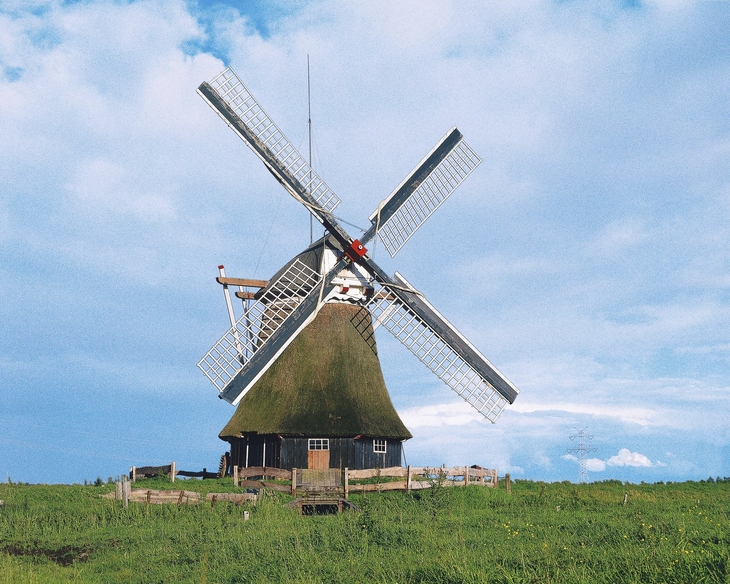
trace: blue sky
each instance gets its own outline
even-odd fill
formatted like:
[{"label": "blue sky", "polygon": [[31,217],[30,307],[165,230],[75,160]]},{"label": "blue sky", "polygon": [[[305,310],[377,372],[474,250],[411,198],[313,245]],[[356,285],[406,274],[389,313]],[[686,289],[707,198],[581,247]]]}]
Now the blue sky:
[{"label": "blue sky", "polygon": [[132,465],[178,463],[179,468],[214,468],[226,445],[216,437],[232,412],[194,365],[228,325],[215,267],[222,262],[232,276],[267,278],[309,242],[308,216],[194,92],[230,63],[296,146],[306,149],[306,59],[311,58],[315,168],[342,199],[338,214],[358,225],[453,124],[484,161],[393,260],[377,245],[374,258],[390,272],[400,271],[522,390],[517,402],[493,426],[478,417],[383,330],[378,336],[382,366],[394,402],[414,437],[404,448],[412,464],[479,464],[534,480],[578,480],[578,465],[566,452],[577,427],[593,434],[589,479],[681,480],[730,475],[730,110],[730,2],[663,0],[639,3],[575,2],[317,2],[277,3],[188,3],[170,0],[127,2],[0,2],[0,323],[0,477],[29,482],[69,482],[120,475]]}]

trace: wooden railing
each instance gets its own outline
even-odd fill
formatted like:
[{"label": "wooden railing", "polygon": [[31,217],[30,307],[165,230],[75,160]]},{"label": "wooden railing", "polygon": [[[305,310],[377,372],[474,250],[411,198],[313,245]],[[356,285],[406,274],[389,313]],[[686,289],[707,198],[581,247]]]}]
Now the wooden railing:
[{"label": "wooden railing", "polygon": [[[354,470],[327,469],[321,471],[295,468],[290,471],[272,467],[256,467],[240,468],[233,466],[234,485],[238,487],[263,488],[289,493],[295,497],[299,494],[312,499],[325,498],[348,499],[350,493],[397,491],[407,491],[431,488],[476,485],[494,488],[498,486],[497,470],[478,467],[416,467],[412,466]],[[151,504],[177,503],[178,507],[184,504],[197,504],[201,495],[195,491],[177,490],[132,489],[128,478],[124,476],[116,485],[116,491],[105,496],[123,500],[125,508],[129,501]],[[214,506],[217,500],[240,503],[257,500],[255,493],[208,493],[206,497]],[[136,478],[137,470],[141,470],[141,474],[152,471],[156,474],[169,473],[173,481],[176,474],[174,461],[169,467],[148,467],[140,469],[132,468],[132,479]],[[508,492],[510,485],[509,475],[505,475]],[[291,483],[270,482],[267,478]],[[248,480],[258,476],[261,480]]]},{"label": "wooden railing", "polygon": [[[341,474],[346,500],[350,492],[357,493],[393,491],[398,490],[407,491],[431,488],[436,486],[449,487],[475,485],[496,488],[498,484],[497,470],[478,467],[459,466],[455,467],[422,467],[408,466],[376,469],[350,470],[346,469]],[[290,493],[296,497],[298,487],[298,476],[301,483],[301,469],[287,470],[269,467],[256,467],[240,468],[233,466],[233,478],[235,486],[264,487]],[[267,477],[280,480],[291,481],[291,486],[264,481]],[[262,477],[263,480],[254,481],[244,480],[252,477]]]}]

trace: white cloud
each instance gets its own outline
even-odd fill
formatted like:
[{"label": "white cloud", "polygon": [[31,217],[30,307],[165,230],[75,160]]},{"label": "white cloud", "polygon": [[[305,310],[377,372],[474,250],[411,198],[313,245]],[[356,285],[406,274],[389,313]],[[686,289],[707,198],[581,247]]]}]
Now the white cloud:
[{"label": "white cloud", "polygon": [[473,422],[484,423],[485,419],[482,415],[473,408],[464,402],[452,402],[411,408],[398,412],[405,425],[409,428],[456,426],[462,426]]},{"label": "white cloud", "polygon": [[586,469],[591,472],[600,472],[605,470],[607,464],[603,460],[595,458],[591,458],[586,460]]},{"label": "white cloud", "polygon": [[619,450],[618,454],[611,457],[605,463],[610,466],[619,466],[642,467],[651,467],[652,465],[651,461],[644,455],[637,452],[631,452],[629,449],[623,448]]},{"label": "white cloud", "polygon": [[518,401],[510,407],[513,411],[521,413],[529,413],[555,411],[611,418],[621,421],[646,426],[663,424],[663,418],[657,411],[646,408],[580,403],[551,402],[545,403],[537,403]]}]

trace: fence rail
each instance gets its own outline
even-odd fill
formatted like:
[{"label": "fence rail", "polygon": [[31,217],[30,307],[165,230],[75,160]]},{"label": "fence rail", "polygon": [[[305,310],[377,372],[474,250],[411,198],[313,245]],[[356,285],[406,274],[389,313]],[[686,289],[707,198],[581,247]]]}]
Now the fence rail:
[{"label": "fence rail", "polygon": [[[345,499],[351,492],[379,492],[399,490],[407,491],[431,488],[437,485],[447,487],[474,485],[496,488],[498,484],[498,474],[496,469],[487,469],[476,466],[438,467],[391,467],[379,469],[346,470],[341,473]],[[302,469],[287,470],[269,467],[256,467],[240,468],[233,466],[233,483],[238,486],[270,486],[280,491],[291,492],[295,497],[298,489],[302,490],[301,479]],[[291,486],[261,481],[244,481],[240,480],[248,477],[269,477],[293,482]],[[362,481],[376,478],[376,483],[362,484],[351,483],[354,481]],[[406,479],[401,481],[390,480],[398,478]],[[322,489],[331,487],[323,484]],[[316,489],[315,485],[308,490]],[[378,479],[385,479],[381,483]]]},{"label": "fence rail", "polygon": [[[166,504],[175,503],[179,506],[184,505],[197,505],[201,500],[201,493],[193,491],[179,490],[131,489],[124,480],[115,491],[103,496],[107,498],[112,498],[123,501],[125,506],[130,502],[135,502],[151,504]],[[207,493],[204,499],[214,505],[218,501],[226,501],[241,504],[245,502],[254,502],[258,499],[255,493]]]},{"label": "fence rail", "polygon": [[[342,472],[338,469],[319,471],[308,469],[295,469],[289,470],[272,467],[252,467],[242,468],[232,466],[234,486],[258,489],[264,488],[291,494],[296,497],[298,492],[312,496],[337,494],[347,500],[351,492],[356,493],[421,490],[436,487],[452,487],[473,485],[496,488],[499,480],[497,470],[483,468],[478,466],[430,467],[409,466],[354,470],[346,469]],[[137,501],[151,503],[175,502],[179,505],[197,503],[200,497],[196,492],[181,490],[160,491],[145,489],[132,489],[124,481],[118,484],[116,497],[127,501]],[[189,476],[207,478],[217,477],[216,473],[210,473],[205,469],[201,472],[177,471],[175,461],[169,465],[156,467],[131,467],[129,477],[133,483],[137,478],[167,474],[174,483],[176,476]],[[218,500],[243,501],[256,496],[247,494],[211,494],[206,498],[214,503]],[[506,483],[509,491],[510,482],[507,474]],[[266,478],[284,482],[273,482]],[[308,478],[303,481],[304,472]],[[323,474],[320,479],[317,473]]]}]

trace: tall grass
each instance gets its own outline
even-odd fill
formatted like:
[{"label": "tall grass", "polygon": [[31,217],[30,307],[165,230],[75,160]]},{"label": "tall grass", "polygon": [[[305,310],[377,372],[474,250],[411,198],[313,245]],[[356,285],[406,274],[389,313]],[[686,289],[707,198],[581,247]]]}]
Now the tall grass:
[{"label": "tall grass", "polygon": [[[668,485],[622,485],[616,482],[584,485],[517,482],[511,493],[479,487],[431,489],[409,494],[395,492],[352,497],[361,510],[333,516],[302,517],[282,505],[290,497],[268,494],[253,508],[224,503],[189,506],[134,504],[125,509],[117,501],[100,498],[111,486],[0,485],[0,498],[7,502],[0,510],[0,582],[231,582],[439,582],[729,582],[730,483],[688,483]],[[234,490],[230,481],[184,481],[184,488],[211,491]],[[171,488],[169,482],[159,480],[142,482],[148,488]],[[243,521],[243,510],[251,511],[251,520]]]}]

